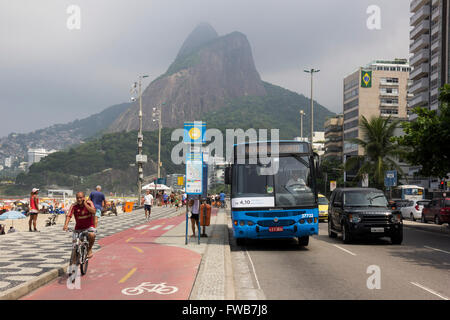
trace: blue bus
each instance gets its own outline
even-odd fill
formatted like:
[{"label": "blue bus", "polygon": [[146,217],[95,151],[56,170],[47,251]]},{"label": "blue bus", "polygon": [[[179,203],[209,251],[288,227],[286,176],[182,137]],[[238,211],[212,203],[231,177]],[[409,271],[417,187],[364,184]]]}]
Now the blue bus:
[{"label": "blue bus", "polygon": [[[309,242],[309,236],[318,234],[319,217],[318,206],[318,196],[316,180],[318,172],[318,156],[314,154],[309,143],[297,141],[277,141],[277,142],[257,142],[234,145],[233,163],[225,169],[225,183],[231,185],[231,207],[233,234],[239,246],[244,244],[246,239],[265,239],[298,238],[299,245],[307,246]],[[257,161],[253,156],[258,151]],[[273,146],[274,143],[278,145],[277,151]]]}]

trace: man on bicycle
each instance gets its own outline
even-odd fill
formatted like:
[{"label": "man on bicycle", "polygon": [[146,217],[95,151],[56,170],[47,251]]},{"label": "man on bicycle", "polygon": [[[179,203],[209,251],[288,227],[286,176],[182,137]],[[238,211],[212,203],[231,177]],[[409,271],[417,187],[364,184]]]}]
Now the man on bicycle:
[{"label": "man on bicycle", "polygon": [[94,205],[91,200],[85,200],[85,196],[84,192],[78,192],[76,195],[76,203],[72,204],[67,214],[63,230],[67,232],[69,222],[74,214],[76,223],[75,228],[75,232],[79,233],[84,231],[88,231],[88,235],[89,245],[88,254],[87,258],[92,258],[92,248],[95,241],[95,234],[96,230],[94,226],[95,222],[94,218],[96,213],[96,209]]}]

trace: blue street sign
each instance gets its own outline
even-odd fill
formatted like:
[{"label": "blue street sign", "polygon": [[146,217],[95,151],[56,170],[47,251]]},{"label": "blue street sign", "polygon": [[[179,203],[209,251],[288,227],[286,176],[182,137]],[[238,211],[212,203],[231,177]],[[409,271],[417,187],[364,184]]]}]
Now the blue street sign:
[{"label": "blue street sign", "polygon": [[387,187],[393,187],[397,186],[397,171],[395,170],[391,170],[393,171],[387,171],[385,172],[384,185]]},{"label": "blue street sign", "polygon": [[201,144],[205,143],[205,139],[206,123],[199,121],[196,121],[192,122],[185,122],[184,125],[184,143],[197,144]]},{"label": "blue street sign", "polygon": [[203,165],[203,172],[202,191],[202,198],[205,199],[207,198],[208,174],[208,166],[205,162]]}]

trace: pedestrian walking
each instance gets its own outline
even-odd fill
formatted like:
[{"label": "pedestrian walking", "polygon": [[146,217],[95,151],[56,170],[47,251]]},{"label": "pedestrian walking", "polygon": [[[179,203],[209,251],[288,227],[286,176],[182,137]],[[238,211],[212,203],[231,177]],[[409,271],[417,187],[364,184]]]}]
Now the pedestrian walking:
[{"label": "pedestrian walking", "polygon": [[39,190],[38,188],[33,188],[31,193],[30,196],[30,211],[29,216],[30,214],[29,225],[29,232],[33,232],[32,227],[31,227],[33,223],[34,231],[34,232],[38,232],[37,228],[36,227],[38,214],[39,212],[39,200],[38,196]]},{"label": "pedestrian walking", "polygon": [[153,203],[153,196],[150,192],[150,190],[146,190],[146,194],[144,197],[144,208],[146,220],[149,221],[150,219],[151,210]]},{"label": "pedestrian walking", "polygon": [[91,192],[89,198],[93,203],[96,210],[95,217],[94,228],[97,228],[98,224],[98,220],[101,216],[103,208],[106,207],[106,202],[104,194],[101,191],[101,186],[97,184],[96,190]]},{"label": "pedestrian walking", "polygon": [[163,194],[164,206],[167,207],[168,201],[168,195],[165,193]]}]

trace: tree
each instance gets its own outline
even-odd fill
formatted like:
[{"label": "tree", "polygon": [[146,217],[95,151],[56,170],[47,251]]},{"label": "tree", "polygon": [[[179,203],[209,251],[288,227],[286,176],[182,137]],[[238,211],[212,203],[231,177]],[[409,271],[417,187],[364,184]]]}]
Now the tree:
[{"label": "tree", "polygon": [[394,169],[398,171],[399,175],[403,175],[403,171],[397,163],[396,159],[398,159],[404,155],[405,150],[394,141],[394,130],[400,125],[398,120],[391,121],[391,118],[374,117],[368,120],[362,115],[360,124],[360,128],[363,134],[363,139],[350,139],[350,142],[354,143],[364,148],[364,156],[355,156],[347,159],[345,166],[345,170],[351,170],[360,166],[356,178],[361,180],[364,174],[368,174],[370,181],[374,184],[376,188],[384,190],[384,181],[385,171]]},{"label": "tree", "polygon": [[420,174],[427,176],[432,176],[442,178],[448,178],[447,174],[450,172],[450,146],[449,142],[450,134],[450,85],[446,84],[441,88],[439,99],[441,103],[439,108],[439,112],[433,111],[426,108],[415,108],[414,113],[418,115],[418,119],[403,124],[405,136],[396,138],[399,144],[409,149],[409,152],[405,155],[405,159],[413,165],[419,165],[422,167]]}]

